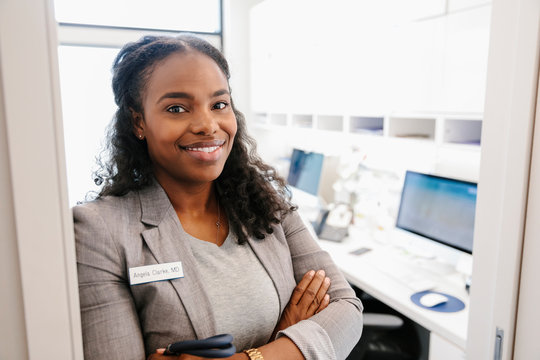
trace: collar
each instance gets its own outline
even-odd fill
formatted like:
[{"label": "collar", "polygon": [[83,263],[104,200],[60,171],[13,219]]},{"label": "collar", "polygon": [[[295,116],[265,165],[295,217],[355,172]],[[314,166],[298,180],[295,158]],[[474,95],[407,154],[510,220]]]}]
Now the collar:
[{"label": "collar", "polygon": [[148,225],[157,226],[161,223],[168,211],[172,206],[172,205],[166,193],[157,180],[154,179],[150,185],[140,190],[139,191],[139,196],[141,208],[141,221]]}]

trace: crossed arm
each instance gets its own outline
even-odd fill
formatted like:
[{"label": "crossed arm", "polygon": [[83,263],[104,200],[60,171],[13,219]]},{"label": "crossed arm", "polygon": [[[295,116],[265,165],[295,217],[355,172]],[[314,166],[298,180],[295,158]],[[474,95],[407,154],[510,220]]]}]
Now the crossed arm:
[{"label": "crossed arm", "polygon": [[[327,292],[330,285],[330,280],[322,269],[318,271],[310,270],[305,274],[292,293],[290,301],[284,310],[280,319],[271,337],[273,340],[278,332],[301,321],[309,318],[315,314],[325,309],[329,305],[330,298]],[[272,341],[265,345],[258,348],[266,360],[278,359],[283,360],[300,360],[305,358],[292,340],[285,336]],[[159,349],[149,356],[147,360],[191,360],[204,359],[199,357],[185,354],[176,357],[163,355],[164,349]],[[228,358],[231,360],[249,360],[248,356],[243,353],[238,353]]]}]

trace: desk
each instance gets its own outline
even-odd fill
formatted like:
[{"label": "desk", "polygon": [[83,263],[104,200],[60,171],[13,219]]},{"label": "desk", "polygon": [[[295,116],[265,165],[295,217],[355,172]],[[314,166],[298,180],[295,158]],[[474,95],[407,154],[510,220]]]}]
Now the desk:
[{"label": "desk", "polygon": [[[430,331],[430,359],[458,359],[463,358],[466,345],[468,320],[469,298],[468,294],[464,287],[463,278],[456,272],[440,276],[440,280],[433,290],[442,292],[457,297],[465,303],[465,309],[455,313],[441,313],[419,307],[411,301],[410,297],[414,292],[404,284],[374,267],[369,260],[369,252],[362,255],[351,255],[350,251],[363,247],[371,248],[377,251],[385,251],[385,246],[372,240],[366,235],[351,231],[351,235],[342,242],[338,243],[319,239],[320,246],[331,255],[335,262],[340,268],[350,283],[366,292],[410,319]],[[434,354],[445,354],[443,358]],[[457,358],[455,354],[459,354]]]}]

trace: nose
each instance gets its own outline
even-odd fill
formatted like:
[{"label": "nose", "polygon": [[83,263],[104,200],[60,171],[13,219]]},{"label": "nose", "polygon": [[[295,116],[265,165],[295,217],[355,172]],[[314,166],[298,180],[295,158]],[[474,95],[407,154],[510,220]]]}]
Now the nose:
[{"label": "nose", "polygon": [[219,127],[218,122],[215,118],[214,114],[208,110],[201,110],[196,115],[193,120],[191,126],[192,132],[199,135],[212,135],[217,132]]}]

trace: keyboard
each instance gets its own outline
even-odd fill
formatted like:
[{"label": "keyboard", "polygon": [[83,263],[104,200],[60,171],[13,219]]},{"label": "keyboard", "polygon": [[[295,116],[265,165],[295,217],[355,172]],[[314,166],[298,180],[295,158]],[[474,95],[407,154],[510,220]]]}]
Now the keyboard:
[{"label": "keyboard", "polygon": [[424,267],[419,265],[405,256],[398,256],[390,253],[374,251],[370,254],[366,254],[365,258],[374,268],[401,283],[410,289],[415,292],[430,290],[436,287],[439,281],[435,275]]}]

